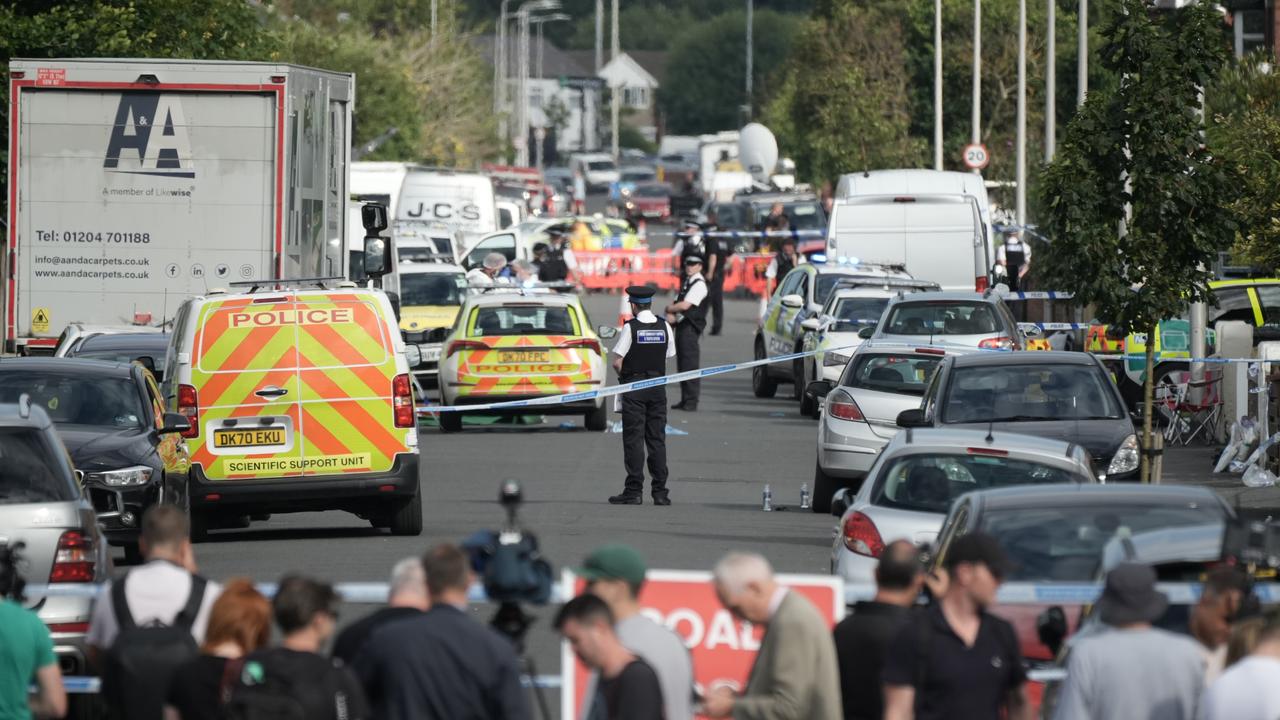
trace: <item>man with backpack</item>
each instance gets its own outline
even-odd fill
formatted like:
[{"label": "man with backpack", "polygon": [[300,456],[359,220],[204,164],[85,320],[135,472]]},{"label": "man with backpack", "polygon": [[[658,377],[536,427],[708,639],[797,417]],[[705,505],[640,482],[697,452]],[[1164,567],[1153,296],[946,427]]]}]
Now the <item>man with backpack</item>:
[{"label": "man with backpack", "polygon": [[988,612],[1010,563],[995,537],[976,531],[956,540],[943,560],[948,577],[945,590],[936,601],[905,624],[890,643],[882,675],[885,686],[885,720],[961,718],[968,720],[1031,720],[1031,708],[1026,696],[1026,675],[1013,626]]},{"label": "man with backpack", "polygon": [[189,522],[185,513],[173,505],[154,505],[144,514],[138,546],[146,562],[106,585],[95,604],[87,637],[90,660],[102,672],[104,697],[114,716],[131,720],[160,720],[173,669],[198,654],[211,608],[222,587],[198,575],[189,536]]},{"label": "man with backpack", "polygon": [[283,636],[280,647],[257,651],[247,656],[231,684],[225,715],[230,720],[362,720],[369,715],[364,695],[356,679],[340,660],[327,658],[319,653],[332,634],[337,624],[339,596],[331,585],[292,573],[282,578],[272,603],[273,614]]}]

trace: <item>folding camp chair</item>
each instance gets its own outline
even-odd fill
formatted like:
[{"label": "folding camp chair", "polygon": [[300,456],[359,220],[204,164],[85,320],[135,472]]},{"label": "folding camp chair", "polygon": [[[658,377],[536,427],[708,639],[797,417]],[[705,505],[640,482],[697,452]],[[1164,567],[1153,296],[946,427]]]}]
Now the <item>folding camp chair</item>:
[{"label": "folding camp chair", "polygon": [[1174,420],[1166,431],[1166,440],[1174,444],[1189,445],[1203,432],[1202,442],[1211,443],[1217,435],[1223,412],[1221,389],[1223,376],[1221,370],[1207,368],[1201,381],[1192,380],[1190,372],[1179,372],[1175,385],[1179,390],[1177,401],[1173,408]]}]

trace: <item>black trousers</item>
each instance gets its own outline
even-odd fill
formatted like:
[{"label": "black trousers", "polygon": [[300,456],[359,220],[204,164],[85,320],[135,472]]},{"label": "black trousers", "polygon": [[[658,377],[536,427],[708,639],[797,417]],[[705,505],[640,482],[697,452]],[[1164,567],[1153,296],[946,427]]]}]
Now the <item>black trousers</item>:
[{"label": "black trousers", "polygon": [[718,271],[715,279],[708,282],[708,312],[711,318],[710,334],[717,335],[721,333],[724,319],[723,299],[724,277],[723,272]]},{"label": "black trousers", "polygon": [[[676,326],[675,331],[676,336],[677,370],[681,372],[698,369],[700,361],[700,340],[701,330],[696,328],[691,322],[683,321]],[[681,381],[681,404],[691,407],[698,405],[700,391],[700,380]]]},{"label": "black trousers", "polygon": [[664,385],[628,393],[622,396],[622,413],[624,460],[626,475],[624,494],[632,496],[643,496],[646,450],[651,483],[651,492],[655,497],[667,495],[666,483],[668,475],[665,441],[665,432],[667,417],[667,398]]}]

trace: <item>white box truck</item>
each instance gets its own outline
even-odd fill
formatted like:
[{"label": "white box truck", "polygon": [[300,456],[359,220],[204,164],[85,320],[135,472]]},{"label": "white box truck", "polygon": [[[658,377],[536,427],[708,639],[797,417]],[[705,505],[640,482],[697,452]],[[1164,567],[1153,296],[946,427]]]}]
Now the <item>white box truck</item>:
[{"label": "white box truck", "polygon": [[354,75],[272,63],[145,59],[19,60],[10,62],[8,245],[3,303],[5,349],[13,353],[51,352],[61,329],[70,323],[163,325],[185,298],[239,281],[345,276],[351,113],[354,106]]}]

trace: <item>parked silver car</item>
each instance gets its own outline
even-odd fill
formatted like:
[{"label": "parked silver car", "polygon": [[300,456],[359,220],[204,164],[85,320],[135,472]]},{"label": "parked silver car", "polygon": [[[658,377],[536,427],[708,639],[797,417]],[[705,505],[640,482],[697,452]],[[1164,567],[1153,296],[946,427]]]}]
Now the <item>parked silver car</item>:
[{"label": "parked silver car", "polygon": [[860,334],[867,338],[890,339],[902,342],[946,343],[990,350],[1024,350],[1026,337],[1039,337],[1043,332],[1035,326],[1020,327],[1000,295],[992,292],[982,293],[953,291],[926,294],[904,295],[892,299],[875,329],[864,329]]},{"label": "parked silver car", "polygon": [[1096,482],[1088,452],[1072,443],[998,431],[935,429],[914,429],[901,432],[884,448],[855,497],[848,501],[844,493],[837,493],[831,512],[840,514],[831,555],[831,572],[848,582],[872,583],[880,554],[888,543],[902,538],[915,543],[933,543],[954,499],[970,491],[1017,485]]},{"label": "parked silver car", "polygon": [[[22,575],[30,585],[102,584],[112,572],[107,544],[100,533],[91,503],[78,482],[68,454],[47,414],[24,395],[17,404],[0,404],[0,543],[24,543]],[[26,606],[35,610],[50,630],[63,675],[87,675],[84,639],[90,620],[92,599],[88,596],[48,596],[28,589]]]},{"label": "parked silver car", "polygon": [[945,356],[975,352],[972,348],[929,345],[872,340],[857,347],[835,382],[825,379],[811,383],[806,389],[806,396],[822,403],[817,441],[814,487],[814,512],[829,512],[832,495],[843,486],[856,491],[882,449],[900,431],[895,421],[902,411],[918,407],[935,370]]}]

